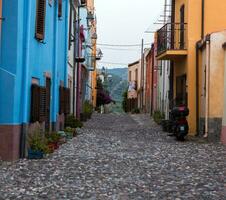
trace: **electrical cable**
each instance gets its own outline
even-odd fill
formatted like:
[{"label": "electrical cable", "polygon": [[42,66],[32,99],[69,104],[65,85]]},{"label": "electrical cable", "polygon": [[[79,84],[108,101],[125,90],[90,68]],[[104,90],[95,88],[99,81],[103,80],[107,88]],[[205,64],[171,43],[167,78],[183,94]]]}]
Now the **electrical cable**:
[{"label": "electrical cable", "polygon": [[97,63],[100,64],[104,64],[117,65],[124,65],[128,66],[128,63],[122,63],[108,62],[101,61]]},{"label": "electrical cable", "polygon": [[[139,47],[140,46],[141,48],[141,44],[131,44],[125,45],[127,44],[120,45],[122,44],[118,45],[120,44],[111,44],[99,43],[96,45],[100,46],[113,47]],[[151,43],[147,43],[143,45],[147,46],[145,45],[151,45]]]},{"label": "electrical cable", "polygon": [[110,50],[114,50],[119,51],[117,50],[122,51],[136,51],[136,52],[141,50],[139,49],[126,49],[116,48],[102,47],[102,49]]}]

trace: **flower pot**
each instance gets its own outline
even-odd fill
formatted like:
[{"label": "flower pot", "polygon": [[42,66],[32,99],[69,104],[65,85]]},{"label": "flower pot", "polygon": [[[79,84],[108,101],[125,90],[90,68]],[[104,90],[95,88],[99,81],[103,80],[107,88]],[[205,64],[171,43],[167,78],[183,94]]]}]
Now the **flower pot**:
[{"label": "flower pot", "polygon": [[55,149],[55,145],[51,143],[49,145],[48,143],[48,148],[50,153],[53,153]]},{"label": "flower pot", "polygon": [[55,150],[59,148],[59,146],[58,142],[51,142],[47,145],[49,146],[49,145],[53,147],[54,149]]},{"label": "flower pot", "polygon": [[28,159],[42,159],[44,157],[44,153],[41,151],[36,150],[28,149]]},{"label": "flower pot", "polygon": [[59,145],[58,146],[66,143],[66,136],[62,138],[60,138],[59,143]]},{"label": "flower pot", "polygon": [[76,129],[74,132],[73,130],[73,137],[76,137],[77,135]]},{"label": "flower pot", "polygon": [[66,135],[64,131],[58,131],[57,133],[59,134],[61,138],[66,137]]},{"label": "flower pot", "polygon": [[87,120],[87,118],[85,114],[83,113],[80,114],[80,119],[81,121],[86,122]]},{"label": "flower pot", "polygon": [[57,142],[55,142],[55,149],[58,149],[59,147],[59,143]]},{"label": "flower pot", "polygon": [[87,113],[87,118],[90,119],[91,119],[91,117],[92,113]]},{"label": "flower pot", "polygon": [[66,139],[69,140],[73,138],[73,133],[71,132],[66,132]]}]

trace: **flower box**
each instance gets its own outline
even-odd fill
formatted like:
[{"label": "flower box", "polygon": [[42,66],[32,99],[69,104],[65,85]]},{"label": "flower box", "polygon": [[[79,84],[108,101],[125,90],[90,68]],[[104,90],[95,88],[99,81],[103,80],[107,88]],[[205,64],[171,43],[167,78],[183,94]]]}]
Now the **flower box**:
[{"label": "flower box", "polygon": [[44,157],[44,153],[41,151],[36,150],[28,149],[28,159],[42,159]]}]

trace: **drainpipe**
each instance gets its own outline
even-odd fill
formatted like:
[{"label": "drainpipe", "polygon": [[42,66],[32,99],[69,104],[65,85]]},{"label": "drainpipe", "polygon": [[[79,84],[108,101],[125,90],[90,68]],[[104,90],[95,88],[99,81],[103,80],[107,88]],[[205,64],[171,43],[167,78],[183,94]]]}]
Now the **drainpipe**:
[{"label": "drainpipe", "polygon": [[64,81],[65,87],[67,87],[68,79],[67,81],[68,73],[68,40],[69,42],[68,33],[69,33],[68,26],[68,15],[69,9],[68,11],[69,5],[68,7],[69,2],[67,1],[65,1],[66,6],[65,4],[66,9],[64,10],[66,10],[65,17],[65,52],[66,50],[65,55],[65,62]]},{"label": "drainpipe", "polygon": [[[76,90],[76,116],[79,120],[80,118],[80,104],[79,106],[80,102],[80,64],[81,63],[77,62],[77,75]],[[79,5],[78,8],[78,23],[77,38],[77,55],[79,58],[80,54],[80,9],[81,5]]]},{"label": "drainpipe", "polygon": [[[199,114],[199,53],[200,45],[201,41],[198,41],[196,44],[196,123],[197,131],[196,135],[198,136],[200,131],[199,120],[200,115]],[[202,0],[202,4],[201,8],[202,6],[201,17],[201,38],[203,41],[204,37],[205,21],[205,0]]]},{"label": "drainpipe", "polygon": [[209,38],[206,42],[206,91],[205,108],[205,133],[204,137],[207,138],[208,136],[208,126],[209,110],[209,78],[210,62],[210,41]]},{"label": "drainpipe", "polygon": [[162,93],[163,91],[162,98],[162,111],[165,115],[166,114],[165,111],[165,75],[166,65],[166,61],[163,61],[162,64],[163,64],[162,69],[163,82]]},{"label": "drainpipe", "polygon": [[199,128],[200,130],[199,123],[199,45],[200,41],[196,43],[196,123],[197,131],[196,136],[200,135],[199,134]]},{"label": "drainpipe", "polygon": [[[76,59],[75,61],[76,55],[76,46],[77,42],[76,37],[76,11],[74,7],[72,8],[73,10],[73,33],[74,37],[73,42],[74,42],[73,47],[73,107],[72,105],[73,109],[73,116],[76,116],[76,106],[75,106],[77,101],[76,100],[76,80],[75,76],[76,72]],[[72,0],[71,1],[71,6],[73,5]]]},{"label": "drainpipe", "polygon": [[222,47],[224,50],[224,105],[223,116],[222,125],[221,138],[221,142],[224,144],[226,144],[226,136],[225,132],[226,122],[226,102],[225,104],[226,100],[226,78],[225,80],[226,74],[226,44],[225,42],[222,46]]},{"label": "drainpipe", "polygon": [[141,100],[140,104],[140,108],[143,112],[143,102],[144,86],[144,39],[142,39],[141,50],[141,89],[140,102]]},{"label": "drainpipe", "polygon": [[[57,69],[58,65],[57,61],[58,49],[58,23],[57,19],[58,19],[57,7],[58,7],[56,2],[54,10],[54,19],[55,17],[54,24],[54,44],[53,59],[54,64],[53,73],[53,90],[52,107],[52,122],[56,122],[57,107],[58,97],[57,99],[58,89],[58,84]],[[56,124],[54,123],[51,125],[53,126],[52,129],[55,130],[56,130]]]},{"label": "drainpipe", "polygon": [[152,46],[151,60],[152,60],[151,64],[152,63],[151,67],[152,69],[152,86],[151,101],[151,115],[153,115],[153,111],[154,107],[153,109],[154,105],[154,43]]},{"label": "drainpipe", "polygon": [[25,52],[23,60],[24,60],[23,82],[22,87],[23,92],[22,105],[22,130],[20,140],[20,158],[25,158],[26,150],[26,140],[27,128],[26,124],[28,123],[27,119],[28,111],[28,96],[27,94],[29,90],[30,85],[29,82],[29,69],[30,53],[29,49],[30,39],[30,35],[31,15],[31,1],[28,1],[27,4],[26,26],[25,38],[25,45],[24,43],[25,48]]},{"label": "drainpipe", "polygon": [[204,36],[205,22],[205,0],[202,0],[202,15],[201,20],[202,18],[201,29],[201,37],[203,40]]}]

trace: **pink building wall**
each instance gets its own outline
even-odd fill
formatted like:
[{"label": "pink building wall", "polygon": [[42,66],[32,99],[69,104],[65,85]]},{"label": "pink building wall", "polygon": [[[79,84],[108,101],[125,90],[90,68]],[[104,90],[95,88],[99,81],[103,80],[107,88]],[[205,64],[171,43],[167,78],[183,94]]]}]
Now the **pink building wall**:
[{"label": "pink building wall", "polygon": [[157,101],[158,103],[158,62],[156,58],[157,54],[157,41],[155,38],[153,53],[153,67],[152,65],[153,69],[153,111],[156,111],[158,108]]},{"label": "pink building wall", "polygon": [[[82,68],[82,64],[79,63],[77,66],[78,66],[77,73],[77,87],[76,91],[77,89],[76,96],[76,116],[79,120],[80,119],[80,115],[82,106],[81,103],[82,105],[81,98],[81,91],[82,85],[81,78]],[[82,43],[84,42],[85,38],[83,26],[81,26],[80,29],[79,47],[78,57],[82,57]]]}]

